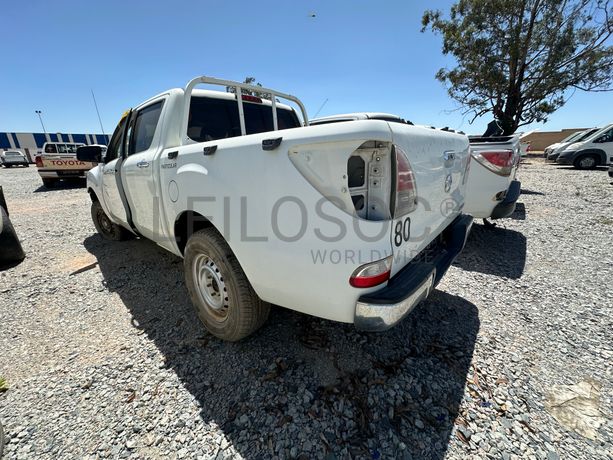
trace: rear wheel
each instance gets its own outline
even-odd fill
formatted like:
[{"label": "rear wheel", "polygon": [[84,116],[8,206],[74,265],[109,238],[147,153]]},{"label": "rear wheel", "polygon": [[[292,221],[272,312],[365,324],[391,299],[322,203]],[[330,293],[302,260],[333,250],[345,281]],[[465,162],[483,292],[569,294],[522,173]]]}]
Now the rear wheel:
[{"label": "rear wheel", "polygon": [[112,222],[105,213],[99,201],[93,201],[91,207],[91,216],[96,229],[104,238],[115,241],[119,241],[127,239],[131,236],[131,233],[122,227]]},{"label": "rear wheel", "polygon": [[594,155],[589,154],[587,155],[583,155],[576,159],[574,163],[574,167],[578,169],[592,169],[599,165],[599,159]]},{"label": "rear wheel", "polygon": [[257,295],[250,284],[238,261],[225,241],[212,227],[194,233],[186,243],[184,264],[186,283],[193,304],[200,319],[208,331],[218,338],[229,341],[237,341],[248,336],[261,327],[268,317],[270,309],[270,305],[262,301]]}]

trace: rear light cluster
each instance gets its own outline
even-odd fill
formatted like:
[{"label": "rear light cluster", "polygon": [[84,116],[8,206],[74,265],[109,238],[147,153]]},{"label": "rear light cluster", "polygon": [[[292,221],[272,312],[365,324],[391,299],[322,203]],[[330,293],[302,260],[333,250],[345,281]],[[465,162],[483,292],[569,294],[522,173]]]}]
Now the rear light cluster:
[{"label": "rear light cluster", "polygon": [[354,271],[350,278],[350,285],[357,288],[366,288],[376,286],[390,279],[390,273],[392,265],[393,255],[386,258],[360,266]]},{"label": "rear light cluster", "polygon": [[394,145],[393,150],[393,165],[395,169],[395,192],[392,196],[392,204],[391,209],[393,217],[396,218],[415,210],[417,206],[417,189],[414,174],[406,154],[399,146]]},{"label": "rear light cluster", "polygon": [[516,156],[513,150],[505,149],[498,150],[482,151],[473,152],[472,155],[478,162],[491,171],[499,175],[506,176],[510,175],[516,162]]},{"label": "rear light cluster", "polygon": [[37,167],[42,167],[43,165],[42,159],[41,155],[37,155],[35,158],[35,163]]}]

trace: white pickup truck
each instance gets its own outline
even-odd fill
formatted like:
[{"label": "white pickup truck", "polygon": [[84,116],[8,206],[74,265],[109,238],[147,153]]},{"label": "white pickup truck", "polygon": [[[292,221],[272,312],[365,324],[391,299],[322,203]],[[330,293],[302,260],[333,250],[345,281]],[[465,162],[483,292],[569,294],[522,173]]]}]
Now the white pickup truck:
[{"label": "white pickup truck", "polygon": [[[80,147],[77,153],[78,160],[100,162],[86,175],[94,224],[103,237],[118,240],[133,234],[149,239],[184,259],[185,278],[190,297],[203,324],[214,335],[226,340],[239,340],[259,328],[267,318],[271,303],[323,318],[350,323],[363,330],[385,330],[399,321],[431,292],[465,244],[473,219],[462,213],[466,175],[469,162],[469,144],[466,136],[375,119],[310,127],[304,105],[293,96],[269,89],[201,76],[182,89],[169,89],[123,114],[104,156],[100,146]],[[194,88],[201,83],[234,88],[235,93]],[[298,107],[301,115],[289,105],[279,103],[282,98]],[[270,94],[270,101],[253,95],[259,93]]]},{"label": "white pickup truck", "polygon": [[50,188],[54,186],[61,180],[68,180],[85,179],[87,172],[96,164],[89,162],[84,162],[77,160],[76,153],[78,147],[85,145],[78,143],[46,142],[43,146],[43,153],[37,156],[35,160],[38,172],[45,187]]}]

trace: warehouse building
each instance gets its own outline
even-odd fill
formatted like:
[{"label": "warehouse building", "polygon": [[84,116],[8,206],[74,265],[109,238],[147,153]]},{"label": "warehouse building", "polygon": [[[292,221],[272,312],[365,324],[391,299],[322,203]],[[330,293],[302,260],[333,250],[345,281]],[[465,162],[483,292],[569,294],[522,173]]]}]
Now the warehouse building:
[{"label": "warehouse building", "polygon": [[82,143],[87,145],[96,144],[108,145],[109,136],[101,134],[74,134],[52,133],[18,133],[0,132],[0,152],[6,150],[17,150],[22,152],[33,163],[37,154],[42,153],[42,148],[45,142],[53,142]]}]

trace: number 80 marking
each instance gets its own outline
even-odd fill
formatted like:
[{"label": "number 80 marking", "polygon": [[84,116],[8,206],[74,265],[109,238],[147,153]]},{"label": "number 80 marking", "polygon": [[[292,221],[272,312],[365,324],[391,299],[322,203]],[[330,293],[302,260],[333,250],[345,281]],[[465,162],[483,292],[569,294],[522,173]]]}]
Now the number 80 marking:
[{"label": "number 80 marking", "polygon": [[404,242],[408,241],[410,237],[410,218],[406,217],[403,221],[398,221],[395,226],[394,237],[394,242],[397,247],[401,245]]}]

